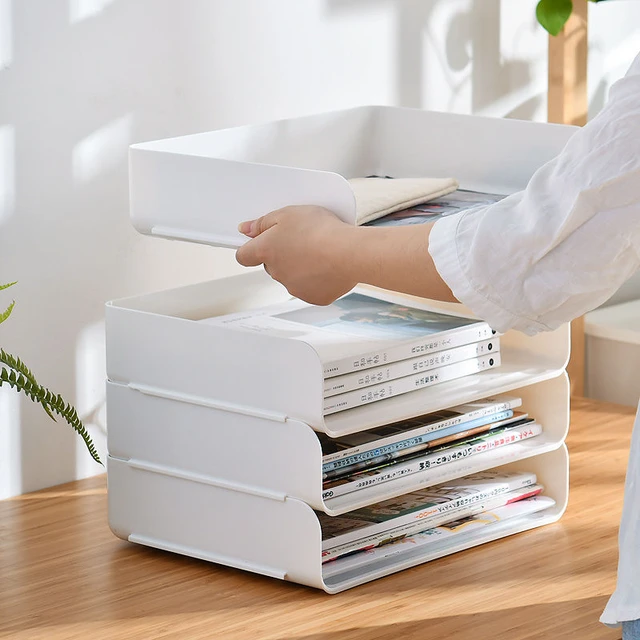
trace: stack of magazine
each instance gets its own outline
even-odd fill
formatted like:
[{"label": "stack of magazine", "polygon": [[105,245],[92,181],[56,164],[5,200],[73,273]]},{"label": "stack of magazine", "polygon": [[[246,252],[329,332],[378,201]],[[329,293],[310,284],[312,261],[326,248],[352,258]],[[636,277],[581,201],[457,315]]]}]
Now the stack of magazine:
[{"label": "stack of magazine", "polygon": [[323,499],[330,502],[334,498],[451,463],[515,444],[539,435],[543,427],[525,412],[517,410],[522,404],[521,398],[509,396],[489,398],[336,438],[330,438],[322,433],[317,433],[323,452]]},{"label": "stack of magazine", "polygon": [[490,205],[503,199],[504,195],[461,189],[459,189],[451,193],[420,205],[415,205],[410,208],[398,211],[369,222],[364,226],[374,226],[383,227],[422,224],[435,221],[440,218],[485,206]]},{"label": "stack of magazine", "polygon": [[554,506],[555,502],[551,497],[543,495],[544,487],[538,484],[536,474],[529,472],[510,472],[495,470],[470,475],[451,482],[417,491],[339,516],[330,517],[323,513],[318,513],[322,531],[322,557],[324,578],[346,573],[391,558],[398,560],[420,548],[420,553],[437,552],[439,543],[455,536],[459,541],[489,530],[499,523],[539,512]]},{"label": "stack of magazine", "polygon": [[314,347],[323,363],[324,377],[324,415],[330,415],[427,387],[498,367],[500,363],[500,338],[486,323],[473,319],[397,304],[359,293],[350,293],[327,306],[314,306],[294,298],[282,304],[206,319],[201,322],[243,331],[262,332],[306,342]]}]

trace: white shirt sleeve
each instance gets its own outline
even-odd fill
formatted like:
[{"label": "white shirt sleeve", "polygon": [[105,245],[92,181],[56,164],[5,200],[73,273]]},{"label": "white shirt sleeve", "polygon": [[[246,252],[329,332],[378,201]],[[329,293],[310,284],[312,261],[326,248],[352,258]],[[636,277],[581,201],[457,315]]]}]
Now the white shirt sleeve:
[{"label": "white shirt sleeve", "polygon": [[489,206],[441,219],[432,227],[429,249],[437,270],[459,300],[500,332],[514,328],[529,334],[553,329],[604,303],[640,266],[640,59],[638,55],[627,75],[612,86],[608,103],[601,113],[573,135],[561,153],[536,172],[525,189]]}]

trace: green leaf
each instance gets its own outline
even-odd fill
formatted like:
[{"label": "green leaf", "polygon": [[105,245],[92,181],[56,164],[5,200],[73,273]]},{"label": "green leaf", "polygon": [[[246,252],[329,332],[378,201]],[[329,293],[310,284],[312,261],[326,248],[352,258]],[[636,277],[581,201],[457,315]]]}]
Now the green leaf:
[{"label": "green leaf", "polygon": [[[11,314],[15,305],[15,300],[10,305],[5,311],[0,314],[0,324],[2,324]],[[0,291],[8,288],[14,286],[18,282],[13,282],[6,284],[0,284]]]},{"label": "green leaf", "polygon": [[55,421],[54,413],[63,418],[76,432],[83,440],[90,454],[96,462],[102,464],[97,451],[86,428],[78,416],[74,407],[64,401],[62,397],[39,385],[32,373],[21,360],[7,353],[0,347],[0,365],[5,365],[0,368],[0,387],[6,384],[27,396],[32,401],[41,405],[48,415]]},{"label": "green leaf", "polygon": [[573,10],[573,4],[572,0],[540,0],[536,8],[536,15],[539,22],[552,36],[557,36],[562,30]]},{"label": "green leaf", "polygon": [[0,324],[2,324],[11,314],[15,305],[15,301],[13,301],[5,311],[0,314]]}]

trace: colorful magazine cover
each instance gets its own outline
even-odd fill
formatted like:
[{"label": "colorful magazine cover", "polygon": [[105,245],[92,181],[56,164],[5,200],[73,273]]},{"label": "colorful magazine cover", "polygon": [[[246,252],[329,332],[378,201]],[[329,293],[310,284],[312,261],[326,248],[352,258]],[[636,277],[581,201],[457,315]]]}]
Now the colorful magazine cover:
[{"label": "colorful magazine cover", "polygon": [[374,533],[386,532],[404,524],[419,522],[428,522],[431,518],[452,513],[465,506],[527,487],[535,486],[537,479],[535,473],[523,471],[488,470],[436,485],[424,488],[370,505],[338,516],[330,516],[322,512],[317,513],[321,524],[323,537],[323,549],[330,549],[344,543],[361,539]]},{"label": "colorful magazine cover", "polygon": [[199,322],[234,330],[264,334],[279,338],[299,340],[311,345],[316,351],[323,365],[324,377],[329,378],[344,374],[482,341],[495,337],[496,333],[486,323],[476,319],[398,304],[358,293],[351,293],[326,306],[315,306],[296,299],[291,299],[283,303],[204,319]]},{"label": "colorful magazine cover", "polygon": [[433,222],[440,218],[485,205],[492,204],[499,201],[506,196],[502,195],[459,189],[451,193],[421,205],[417,205],[407,209],[390,214],[368,223],[363,226],[375,226],[380,227],[413,225]]},{"label": "colorful magazine cover", "polygon": [[438,527],[432,528],[368,550],[360,551],[333,560],[322,565],[323,576],[324,580],[337,576],[343,576],[355,570],[364,571],[380,561],[387,561],[392,558],[398,561],[419,549],[427,554],[438,545],[452,541],[459,544],[470,543],[479,533],[506,521],[514,521],[551,508],[556,504],[553,498],[542,495],[523,500]]}]

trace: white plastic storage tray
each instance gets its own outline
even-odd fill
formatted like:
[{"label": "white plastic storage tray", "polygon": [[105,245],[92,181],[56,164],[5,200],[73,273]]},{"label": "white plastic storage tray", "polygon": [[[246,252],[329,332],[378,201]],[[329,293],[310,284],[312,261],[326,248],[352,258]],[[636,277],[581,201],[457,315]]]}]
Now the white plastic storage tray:
[{"label": "white plastic storage tray", "polygon": [[256,416],[217,408],[215,401],[178,401],[141,392],[127,385],[108,382],[108,446],[110,455],[131,467],[279,500],[292,496],[334,516],[424,487],[557,449],[562,446],[567,433],[569,420],[568,396],[569,388],[565,372],[553,378],[514,390],[513,394],[523,398],[523,408],[543,426],[543,433],[531,439],[373,486],[325,501],[322,497],[322,454],[318,438],[309,426],[296,419],[271,420]]},{"label": "white plastic storage tray", "polygon": [[[565,367],[569,353],[569,327],[565,326],[553,332],[528,337],[512,331],[501,338],[502,365],[497,368],[325,417],[323,413],[323,370],[321,360],[312,346],[303,342],[260,333],[244,332],[197,322],[201,318],[254,308],[286,299],[289,294],[261,270],[248,274],[108,303],[106,311],[107,348],[107,371],[109,380],[126,385],[146,394],[279,422],[294,418],[334,437],[504,392],[558,376]],[[401,302],[406,299],[399,294],[389,296]]]},{"label": "white plastic storage tray", "polygon": [[280,495],[260,496],[209,484],[204,479],[174,477],[128,465],[123,461],[110,457],[108,461],[110,525],[115,534],[129,541],[323,589],[329,593],[336,593],[374,579],[474,546],[557,521],[565,510],[568,497],[568,453],[563,445],[556,450],[506,467],[535,472],[547,495],[555,499],[556,505],[551,509],[523,518],[495,524],[458,538],[421,549],[410,555],[378,562],[347,575],[323,579],[321,560],[321,530],[316,514],[304,501]]},{"label": "white plastic storage tray", "polygon": [[[510,332],[501,338],[502,367],[323,418],[323,370],[316,350],[300,341],[239,332],[198,322],[206,317],[259,307],[287,299],[288,293],[261,271],[245,275],[112,302],[106,308],[109,442],[109,522],[115,533],[124,539],[318,587],[331,593],[455,551],[557,520],[567,504],[568,458],[563,442],[568,428],[569,393],[565,368],[569,353],[568,327],[532,338]],[[246,239],[236,231],[239,223],[289,204],[325,205],[351,224],[355,219],[355,197],[346,179],[370,175],[455,177],[463,188],[506,194],[522,189],[536,170],[560,151],[576,129],[569,127],[386,107],[362,108],[136,145],[130,151],[131,219],[138,230],[153,236],[238,248]],[[334,515],[430,484],[507,463],[535,471],[557,504],[553,510],[491,527],[406,557],[369,566],[353,575],[323,580],[321,562],[321,531],[313,507]],[[529,412],[544,426],[543,436],[509,447],[455,463],[325,502],[321,498],[321,450],[313,429],[337,436],[505,392],[521,395]],[[425,302],[385,291],[378,294],[420,306]]]},{"label": "white plastic storage tray", "polygon": [[463,188],[505,194],[524,188],[534,172],[559,152],[576,129],[569,126],[433,112],[395,107],[368,106],[251,126],[229,129],[134,145],[130,151],[130,208],[132,221],[138,230],[151,235],[235,248],[247,241],[237,230],[238,223],[287,205],[312,204],[324,206],[336,212],[345,222],[355,222],[355,197],[346,179],[374,175],[400,177],[455,177]]}]

